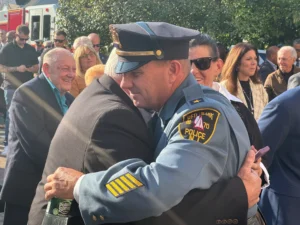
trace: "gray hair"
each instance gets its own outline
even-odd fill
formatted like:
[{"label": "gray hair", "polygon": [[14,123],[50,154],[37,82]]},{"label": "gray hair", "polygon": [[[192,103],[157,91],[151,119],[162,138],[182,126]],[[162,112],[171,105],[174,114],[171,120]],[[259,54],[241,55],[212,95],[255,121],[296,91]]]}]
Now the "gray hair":
[{"label": "gray hair", "polygon": [[297,59],[297,53],[295,49],[291,46],[283,46],[283,47],[279,49],[278,54],[280,54],[280,52],[285,51],[289,51],[292,57],[292,58]]},{"label": "gray hair", "polygon": [[87,45],[92,48],[93,48],[93,45],[90,39],[86,36],[83,36],[76,38],[73,44],[73,47],[75,51],[79,46],[83,45]]},{"label": "gray hair", "polygon": [[105,65],[105,68],[104,73],[109,76],[118,81],[123,77],[115,73],[115,69],[118,62],[118,55],[116,53],[116,48],[114,48],[111,52],[107,61]]},{"label": "gray hair", "polygon": [[45,63],[49,63],[47,64],[52,65],[56,63],[61,57],[70,56],[73,58],[73,56],[71,52],[63,48],[56,48],[52,49],[45,54],[43,60],[43,64]]}]

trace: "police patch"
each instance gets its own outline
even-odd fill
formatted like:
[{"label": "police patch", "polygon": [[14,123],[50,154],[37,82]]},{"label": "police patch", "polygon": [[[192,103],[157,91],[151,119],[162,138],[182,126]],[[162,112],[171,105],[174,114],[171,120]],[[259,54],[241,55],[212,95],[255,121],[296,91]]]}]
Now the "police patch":
[{"label": "police patch", "polygon": [[215,132],[216,127],[220,114],[218,110],[210,108],[202,108],[204,109],[199,109],[189,112],[183,116],[183,122],[179,124],[178,129],[180,134],[182,138],[190,140],[192,140],[205,144],[209,142]]}]

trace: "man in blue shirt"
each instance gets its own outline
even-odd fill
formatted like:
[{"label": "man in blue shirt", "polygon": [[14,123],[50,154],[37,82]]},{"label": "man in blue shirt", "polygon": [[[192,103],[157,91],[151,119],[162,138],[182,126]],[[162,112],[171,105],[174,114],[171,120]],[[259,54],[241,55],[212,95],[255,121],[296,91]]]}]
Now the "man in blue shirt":
[{"label": "man in blue shirt", "polygon": [[6,202],[4,220],[4,225],[11,224],[16,224],[23,225],[27,224],[29,209],[34,196],[37,185],[40,180],[52,138],[63,116],[74,99],[68,92],[71,88],[71,84],[75,76],[75,62],[71,53],[63,48],[57,48],[50,51],[45,55],[42,74],[20,86],[16,91],[12,100],[10,111],[11,121],[9,137],[9,143],[10,149],[7,156],[7,161],[5,170],[3,187],[0,198]]}]

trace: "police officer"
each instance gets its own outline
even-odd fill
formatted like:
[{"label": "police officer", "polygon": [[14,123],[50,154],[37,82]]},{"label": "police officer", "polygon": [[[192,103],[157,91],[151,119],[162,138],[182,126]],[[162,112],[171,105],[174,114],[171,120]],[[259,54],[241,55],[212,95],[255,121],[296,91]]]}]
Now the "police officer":
[{"label": "police officer", "polygon": [[[121,88],[129,90],[130,96],[137,107],[152,109],[158,112],[159,119],[157,124],[155,134],[159,133],[155,153],[155,161],[149,165],[139,159],[131,159],[117,163],[106,171],[81,176],[77,182],[74,191],[74,197],[79,203],[81,213],[86,224],[114,223],[134,221],[153,216],[157,216],[179,203],[188,192],[194,189],[208,189],[218,181],[227,180],[237,175],[250,146],[246,129],[235,110],[224,96],[208,88],[199,86],[193,76],[189,74],[190,66],[188,59],[188,47],[189,41],[197,36],[199,32],[165,23],[147,22],[137,22],[139,23],[114,25],[110,27],[119,58],[116,70],[122,77]],[[60,176],[66,169],[59,169],[56,173],[48,177],[48,182],[45,186],[47,200],[54,196],[68,198],[73,198],[73,194],[65,195],[74,189],[68,184],[72,181],[59,185],[60,181],[66,178]],[[255,217],[257,209],[256,199],[249,204],[248,216],[252,224],[260,224]],[[260,177],[253,171],[252,176],[254,190],[258,187],[257,198],[259,193]],[[75,171],[69,170],[66,177],[73,177]],[[237,220],[230,220],[225,223],[239,224]],[[61,189],[65,189],[65,193],[60,193]]]}]

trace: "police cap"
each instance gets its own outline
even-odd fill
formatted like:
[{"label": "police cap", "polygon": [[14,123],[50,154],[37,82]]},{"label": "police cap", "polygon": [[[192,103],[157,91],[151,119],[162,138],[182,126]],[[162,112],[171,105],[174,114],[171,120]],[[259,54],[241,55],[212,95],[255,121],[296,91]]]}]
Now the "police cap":
[{"label": "police cap", "polygon": [[200,34],[198,31],[177,26],[162,22],[136,22],[138,23],[122,24],[116,24],[110,25],[110,31],[113,39],[114,45],[117,49],[116,52],[118,56],[118,62],[115,73],[125,73],[136,69],[153,60],[161,60],[188,59],[189,41]]}]

